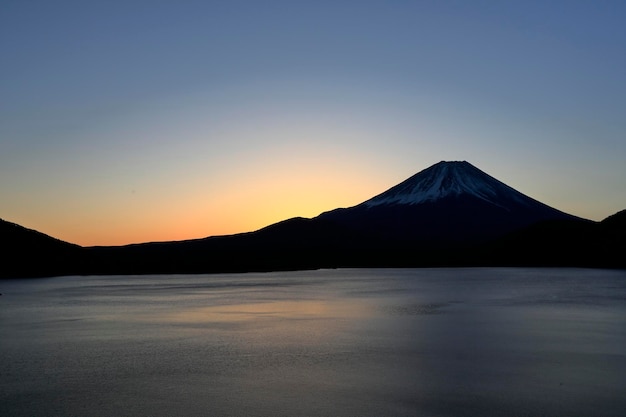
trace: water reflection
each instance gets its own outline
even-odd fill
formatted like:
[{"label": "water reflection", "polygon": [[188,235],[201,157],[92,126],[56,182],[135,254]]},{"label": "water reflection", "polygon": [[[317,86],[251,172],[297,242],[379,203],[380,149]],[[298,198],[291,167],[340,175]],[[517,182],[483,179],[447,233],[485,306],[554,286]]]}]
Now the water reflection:
[{"label": "water reflection", "polygon": [[238,322],[266,320],[270,319],[279,320],[324,320],[342,318],[364,319],[372,314],[372,307],[363,302],[337,302],[312,300],[294,301],[260,302],[251,303],[209,306],[179,311],[158,318],[163,321],[182,323]]}]

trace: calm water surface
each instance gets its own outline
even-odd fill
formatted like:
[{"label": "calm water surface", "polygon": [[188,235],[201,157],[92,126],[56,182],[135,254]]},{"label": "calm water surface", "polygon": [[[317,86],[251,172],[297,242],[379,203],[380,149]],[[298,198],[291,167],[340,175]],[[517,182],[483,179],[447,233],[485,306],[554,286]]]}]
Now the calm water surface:
[{"label": "calm water surface", "polygon": [[626,416],[626,271],[569,269],[356,269],[228,275],[79,277],[0,281],[0,412],[0,416],[453,416]]}]

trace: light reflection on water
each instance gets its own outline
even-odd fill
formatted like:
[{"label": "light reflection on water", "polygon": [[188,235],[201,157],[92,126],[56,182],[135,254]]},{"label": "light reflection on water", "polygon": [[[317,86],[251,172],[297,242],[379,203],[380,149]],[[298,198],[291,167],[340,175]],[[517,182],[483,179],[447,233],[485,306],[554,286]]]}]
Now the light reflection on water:
[{"label": "light reflection on water", "polygon": [[305,300],[303,301],[284,301],[212,306],[196,308],[165,315],[157,319],[166,322],[195,323],[256,321],[267,319],[297,320],[314,319],[330,319],[339,317],[348,318],[366,318],[368,310],[360,303],[350,301],[342,303],[317,300]]},{"label": "light reflection on water", "polygon": [[475,269],[339,270],[226,275],[121,277],[65,277],[37,280],[0,281],[0,358],[0,416],[132,416],[136,415],[235,416],[503,416],[621,416],[626,407],[626,271],[562,269]]}]

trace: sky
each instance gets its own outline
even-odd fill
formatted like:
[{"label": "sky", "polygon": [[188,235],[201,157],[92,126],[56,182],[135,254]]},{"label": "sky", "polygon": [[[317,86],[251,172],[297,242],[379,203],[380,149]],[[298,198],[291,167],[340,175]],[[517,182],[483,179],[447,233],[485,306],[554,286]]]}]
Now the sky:
[{"label": "sky", "polygon": [[313,217],[332,208],[355,206],[441,160],[465,160],[523,193],[563,211],[598,221],[626,207],[626,1],[418,1],[297,1],[138,1],[73,1],[3,0],[0,6],[0,218],[83,246],[178,240],[251,231],[294,216]]}]

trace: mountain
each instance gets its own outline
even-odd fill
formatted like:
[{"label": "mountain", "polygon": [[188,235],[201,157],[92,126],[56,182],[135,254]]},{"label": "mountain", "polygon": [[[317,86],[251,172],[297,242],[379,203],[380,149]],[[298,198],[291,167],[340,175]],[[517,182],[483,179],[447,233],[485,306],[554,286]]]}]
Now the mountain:
[{"label": "mountain", "polygon": [[448,162],[442,161],[422,171],[384,192],[354,207],[339,209],[321,214],[318,218],[333,222],[360,232],[383,239],[412,243],[432,247],[472,245],[490,240],[516,230],[542,221],[553,220],[582,220],[541,203],[523,194],[485,173],[468,162]]},{"label": "mountain", "polygon": [[183,241],[148,243],[109,247],[80,247],[0,219],[0,278],[33,276],[115,274],[162,274],[267,271],[344,267],[505,266],[572,266],[626,268],[626,209],[598,223],[581,219],[548,206],[517,191],[466,162],[439,162],[384,192],[355,206],[325,212],[312,219],[298,218],[288,219],[253,232]]}]

